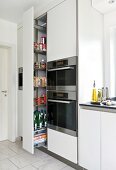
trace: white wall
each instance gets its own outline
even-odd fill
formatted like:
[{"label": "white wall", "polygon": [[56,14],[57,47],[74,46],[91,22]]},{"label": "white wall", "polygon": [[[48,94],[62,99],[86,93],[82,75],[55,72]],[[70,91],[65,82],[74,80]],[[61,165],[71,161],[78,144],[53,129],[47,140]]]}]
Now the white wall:
[{"label": "white wall", "polygon": [[91,100],[92,88],[94,79],[98,88],[101,88],[103,83],[103,61],[102,63],[103,57],[103,15],[96,11],[91,5],[91,0],[78,0],[78,30],[79,50],[79,103],[90,101]]},{"label": "white wall", "polygon": [[[1,47],[2,45],[7,47],[12,48],[11,53],[10,52],[12,58],[9,61],[9,66],[11,62],[12,64],[12,66],[9,71],[10,71],[8,76],[9,80],[12,80],[12,86],[9,92],[10,99],[9,108],[10,108],[9,113],[11,113],[13,115],[13,119],[10,122],[9,128],[10,128],[12,134],[13,132],[13,136],[9,135],[9,139],[13,141],[14,141],[16,136],[17,136],[17,105],[17,25],[13,23],[6,21],[2,19],[0,19],[0,43]],[[14,108],[14,103],[16,103],[16,105]],[[15,130],[13,129],[16,128]],[[11,95],[13,94],[13,96]],[[12,91],[12,94],[11,93]]]},{"label": "white wall", "polygon": [[6,43],[10,44],[17,45],[17,25],[13,23],[6,21],[2,19],[0,19],[0,42]]},{"label": "white wall", "polygon": [[[111,29],[115,28],[116,26],[116,11],[109,13],[104,15],[104,84],[109,87],[109,89],[112,87],[111,82],[112,84],[111,70],[112,64],[111,66],[111,62],[110,53],[111,55],[110,46],[111,48],[110,44],[111,46],[110,42],[111,42],[110,40],[111,36],[110,38]],[[114,95],[112,93],[112,92],[111,90],[111,95]],[[112,97],[114,96],[112,96],[110,96]]]}]

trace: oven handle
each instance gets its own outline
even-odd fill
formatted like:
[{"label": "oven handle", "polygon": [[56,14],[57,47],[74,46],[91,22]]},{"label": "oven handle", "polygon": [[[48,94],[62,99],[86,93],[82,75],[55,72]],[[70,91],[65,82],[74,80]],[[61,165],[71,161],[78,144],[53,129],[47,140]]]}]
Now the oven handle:
[{"label": "oven handle", "polygon": [[72,102],[70,101],[58,100],[56,100],[48,99],[48,103],[49,102],[61,103],[70,104]]},{"label": "oven handle", "polygon": [[53,69],[48,69],[49,73],[51,71],[55,71],[66,70],[71,69],[71,70],[75,68],[70,66],[69,67],[65,67]]}]

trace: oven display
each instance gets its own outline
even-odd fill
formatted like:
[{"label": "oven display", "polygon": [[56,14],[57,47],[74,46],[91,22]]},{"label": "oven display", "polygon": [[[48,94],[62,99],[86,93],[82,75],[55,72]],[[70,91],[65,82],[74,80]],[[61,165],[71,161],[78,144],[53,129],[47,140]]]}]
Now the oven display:
[{"label": "oven display", "polygon": [[53,97],[58,98],[63,98],[67,99],[68,97],[68,93],[53,93]]},{"label": "oven display", "polygon": [[60,60],[56,62],[56,66],[58,67],[62,67],[63,66],[68,65],[68,60]]}]

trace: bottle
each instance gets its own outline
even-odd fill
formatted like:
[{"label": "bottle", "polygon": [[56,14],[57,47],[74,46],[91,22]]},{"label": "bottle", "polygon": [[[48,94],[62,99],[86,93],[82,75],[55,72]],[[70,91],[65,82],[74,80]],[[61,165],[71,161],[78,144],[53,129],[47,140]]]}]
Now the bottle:
[{"label": "bottle", "polygon": [[38,111],[36,109],[34,112],[34,130],[37,130],[38,124]]},{"label": "bottle", "polygon": [[38,129],[37,128],[36,116],[34,114],[34,130]]},{"label": "bottle", "polygon": [[92,93],[92,102],[97,102],[97,93],[96,89],[95,85],[96,87],[95,83],[95,79],[94,81]]},{"label": "bottle", "polygon": [[106,100],[110,99],[109,98],[109,90],[107,86],[106,88]]},{"label": "bottle", "polygon": [[47,117],[46,110],[44,110],[44,126],[47,127]]},{"label": "bottle", "polygon": [[106,99],[106,94],[105,89],[106,88],[102,87],[102,101],[105,101]]},{"label": "bottle", "polygon": [[41,114],[39,114],[39,128],[42,128],[42,121]]},{"label": "bottle", "polygon": [[102,89],[98,89],[98,94],[97,98],[98,102],[101,102],[102,100]]},{"label": "bottle", "polygon": [[44,114],[43,110],[41,110],[41,115],[42,125],[43,127],[44,119]]},{"label": "bottle", "polygon": [[39,110],[38,112],[38,118],[37,125],[39,129],[40,127],[40,114],[41,114]]},{"label": "bottle", "polygon": [[39,127],[42,128],[43,124],[43,110],[41,110],[41,113],[39,115]]}]

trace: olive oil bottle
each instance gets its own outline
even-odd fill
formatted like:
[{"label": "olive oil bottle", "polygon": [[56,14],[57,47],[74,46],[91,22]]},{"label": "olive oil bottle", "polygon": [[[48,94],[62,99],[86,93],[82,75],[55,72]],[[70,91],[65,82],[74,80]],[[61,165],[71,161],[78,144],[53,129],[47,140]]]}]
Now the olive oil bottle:
[{"label": "olive oil bottle", "polygon": [[92,102],[97,102],[97,92],[96,87],[95,80],[94,80],[92,92]]}]

